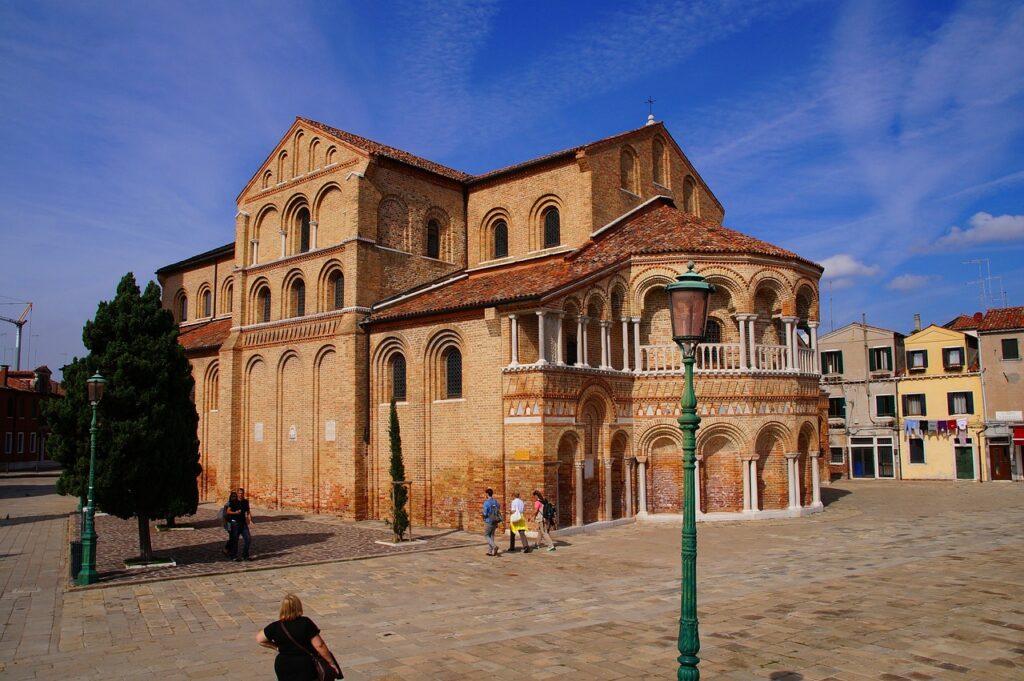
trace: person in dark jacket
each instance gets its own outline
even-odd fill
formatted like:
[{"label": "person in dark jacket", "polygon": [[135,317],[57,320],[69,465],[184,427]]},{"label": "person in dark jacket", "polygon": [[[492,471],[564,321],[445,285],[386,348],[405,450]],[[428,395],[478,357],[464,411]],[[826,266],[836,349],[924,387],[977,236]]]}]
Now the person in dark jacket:
[{"label": "person in dark jacket", "polygon": [[340,668],[335,658],[320,635],[320,630],[312,620],[304,616],[300,599],[295,594],[287,594],[282,601],[278,620],[268,625],[255,636],[259,645],[277,651],[274,667],[278,681],[316,681],[317,673],[312,656],[314,652],[330,663],[336,673],[340,675]]}]

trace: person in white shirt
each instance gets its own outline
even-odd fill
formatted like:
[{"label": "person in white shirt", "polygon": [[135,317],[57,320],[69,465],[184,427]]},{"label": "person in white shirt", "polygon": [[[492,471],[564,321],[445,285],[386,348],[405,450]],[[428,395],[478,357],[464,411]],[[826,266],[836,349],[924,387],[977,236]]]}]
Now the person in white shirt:
[{"label": "person in white shirt", "polygon": [[526,538],[527,522],[524,511],[525,505],[520,496],[519,492],[515,492],[509,508],[511,513],[509,520],[510,524],[510,545],[509,552],[515,552],[516,534],[518,533],[522,541],[524,553],[529,553],[531,549]]}]

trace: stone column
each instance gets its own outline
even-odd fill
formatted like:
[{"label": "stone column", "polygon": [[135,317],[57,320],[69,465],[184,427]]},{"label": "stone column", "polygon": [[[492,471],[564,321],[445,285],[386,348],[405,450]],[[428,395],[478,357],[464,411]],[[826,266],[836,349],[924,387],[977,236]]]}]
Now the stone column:
[{"label": "stone column", "polygon": [[605,498],[604,511],[605,521],[613,520],[613,509],[612,496],[613,492],[612,479],[612,458],[607,458],[603,460],[604,484],[604,494]]},{"label": "stone column", "polygon": [[251,250],[251,254],[250,265],[254,265],[258,264],[258,255],[259,239],[252,239],[250,242]]},{"label": "stone column", "polygon": [[513,367],[518,366],[518,319],[516,314],[510,314],[509,317],[511,325],[511,361],[510,366]]},{"label": "stone column", "polygon": [[557,331],[557,335],[556,362],[558,366],[564,366],[564,350],[563,317],[565,316],[560,312],[556,314],[557,323],[556,327]]},{"label": "stone column", "polygon": [[747,315],[748,333],[748,340],[751,358],[751,368],[758,369],[762,368],[759,361],[757,351],[756,326],[757,314],[751,314]]},{"label": "stone column", "polygon": [[576,341],[577,349],[575,366],[580,367],[584,366],[584,348],[586,347],[585,340],[585,319],[582,315],[577,317],[577,332]]},{"label": "stone column", "polygon": [[818,352],[817,333],[817,329],[819,326],[819,322],[815,321],[809,321],[808,326],[810,330],[810,348],[812,352],[812,371],[815,373],[820,373]]},{"label": "stone column", "polygon": [[647,517],[646,486],[646,461],[642,459],[637,459],[638,468],[637,473],[638,507],[637,516],[642,517]]},{"label": "stone column", "polygon": [[579,526],[583,526],[583,497],[584,485],[583,481],[584,477],[584,461],[580,460],[574,461],[575,477],[575,496],[574,525]]},{"label": "stone column", "polygon": [[602,320],[599,322],[601,337],[601,353],[600,368],[606,370],[611,369],[610,362],[610,333],[611,321]]},{"label": "stone column", "polygon": [[287,234],[285,230],[279,231],[280,239],[280,256],[282,259],[286,256],[286,252]]},{"label": "stone column", "polygon": [[790,370],[796,370],[797,366],[796,361],[796,350],[793,343],[793,329],[796,318],[788,316],[779,317],[784,324],[784,331],[786,350],[787,355],[786,368]]},{"label": "stone column", "polygon": [[634,372],[639,373],[641,370],[640,335],[640,317],[632,317],[633,327],[634,359]]},{"label": "stone column", "polygon": [[628,318],[626,317],[621,318],[622,340],[623,360],[622,371],[630,371],[629,358],[629,331]]},{"label": "stone column", "polygon": [[748,359],[749,355],[747,345],[746,321],[747,315],[741,314],[737,314],[733,316],[737,320],[740,339],[740,371],[748,371],[749,363]]},{"label": "stone column", "polygon": [[701,464],[703,459],[703,455],[695,455],[695,468],[694,472],[695,480],[694,490],[695,512],[698,517],[704,514],[701,508],[701,501],[702,497],[701,492]]},{"label": "stone column", "polygon": [[810,461],[812,468],[812,499],[811,508],[823,508],[820,493],[820,472],[819,468],[821,451],[815,451],[810,453]]},{"label": "stone column", "polygon": [[582,342],[582,360],[583,366],[589,366],[588,349],[587,335],[588,331],[588,324],[591,318],[585,317],[581,317],[582,321],[582,332],[581,336]]},{"label": "stone column", "polygon": [[742,462],[743,484],[743,512],[748,513],[752,511],[751,502],[751,486],[750,461],[745,458]]},{"label": "stone column", "polygon": [[634,463],[634,458],[626,458],[624,461],[624,471],[626,491],[625,498],[625,502],[624,517],[632,517],[633,513],[632,482],[632,470]]},{"label": "stone column", "polygon": [[545,365],[548,363],[546,355],[547,349],[546,345],[545,322],[545,317],[546,311],[540,310],[536,312],[538,319],[538,365]]},{"label": "stone column", "polygon": [[757,468],[758,462],[758,458],[749,459],[750,475],[751,511],[756,511],[760,510],[759,497],[759,478]]},{"label": "stone column", "polygon": [[798,461],[799,452],[790,452],[785,454],[787,462],[789,495],[789,509],[798,509],[801,507],[800,502],[800,497]]},{"label": "stone column", "polygon": [[310,221],[310,250],[317,250],[317,235],[318,221]]}]

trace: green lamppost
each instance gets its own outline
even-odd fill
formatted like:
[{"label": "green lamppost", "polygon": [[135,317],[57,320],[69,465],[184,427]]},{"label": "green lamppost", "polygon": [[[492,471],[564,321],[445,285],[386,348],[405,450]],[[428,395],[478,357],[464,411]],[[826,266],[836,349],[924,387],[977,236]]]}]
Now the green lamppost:
[{"label": "green lamppost", "polygon": [[695,434],[700,422],[696,409],[697,402],[693,381],[693,370],[697,345],[704,337],[708,308],[708,300],[715,287],[694,271],[695,264],[691,260],[688,264],[688,271],[666,286],[669,301],[673,338],[682,351],[685,371],[685,386],[681,401],[681,415],[678,420],[682,436],[683,464],[683,516],[681,557],[682,565],[681,606],[677,646],[679,651],[677,681],[699,681],[699,638],[697,613],[696,534],[695,484],[694,478],[696,441]]},{"label": "green lamppost", "polygon": [[88,489],[88,498],[84,525],[82,535],[82,565],[77,578],[77,584],[82,585],[92,584],[98,581],[98,575],[96,569],[96,536],[94,522],[95,511],[94,492],[95,458],[96,435],[98,430],[97,421],[97,406],[103,396],[106,381],[98,371],[87,380],[88,399],[92,407],[92,418],[90,430],[90,459]]}]

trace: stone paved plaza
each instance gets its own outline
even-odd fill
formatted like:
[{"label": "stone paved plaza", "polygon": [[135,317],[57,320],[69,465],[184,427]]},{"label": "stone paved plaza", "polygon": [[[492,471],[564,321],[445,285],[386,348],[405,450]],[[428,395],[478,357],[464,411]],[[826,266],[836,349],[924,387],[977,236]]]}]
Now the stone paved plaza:
[{"label": "stone paved plaza", "polygon": [[[679,527],[668,525],[626,526],[563,538],[557,551],[486,558],[482,541],[472,547],[67,591],[66,518],[75,501],[52,495],[53,478],[0,479],[0,676],[4,679],[272,679],[273,652],[255,646],[254,633],[274,617],[282,593],[297,592],[346,670],[346,679],[673,679],[679,591]],[[826,513],[800,519],[699,525],[700,561],[701,668],[704,679],[885,679],[1024,679],[1024,486],[1018,484],[845,482],[825,490]]]}]

